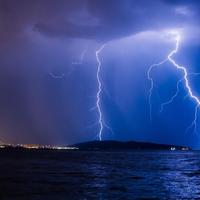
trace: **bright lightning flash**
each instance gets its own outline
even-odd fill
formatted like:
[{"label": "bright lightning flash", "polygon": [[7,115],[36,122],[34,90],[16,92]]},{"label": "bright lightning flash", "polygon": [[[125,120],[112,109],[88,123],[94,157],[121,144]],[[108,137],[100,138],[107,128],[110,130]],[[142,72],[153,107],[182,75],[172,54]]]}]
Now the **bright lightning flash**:
[{"label": "bright lightning flash", "polygon": [[97,71],[96,76],[98,88],[96,95],[96,103],[95,107],[98,113],[98,120],[99,130],[97,135],[100,141],[102,140],[102,136],[104,128],[106,128],[111,132],[113,133],[112,129],[105,123],[103,116],[103,114],[101,106],[102,87],[103,85],[100,74],[101,72],[101,61],[99,57],[100,53],[102,52],[106,45],[107,44],[103,44],[95,53],[97,62]]},{"label": "bright lightning flash", "polygon": [[189,83],[188,76],[191,75],[200,75],[197,73],[188,73],[186,67],[180,65],[176,63],[176,62],[173,58],[174,55],[178,52],[180,43],[180,35],[177,33],[175,33],[175,38],[176,44],[175,49],[172,50],[169,54],[166,59],[157,64],[154,64],[150,66],[147,73],[148,79],[149,80],[151,84],[149,92],[149,99],[150,117],[151,121],[152,119],[152,103],[151,105],[152,94],[154,87],[154,82],[152,76],[151,78],[151,73],[153,69],[159,67],[164,64],[164,63],[169,62],[177,69],[181,71],[182,71],[183,75],[182,79],[180,79],[177,83],[177,88],[176,92],[168,101],[161,104],[161,112],[163,109],[163,107],[173,102],[173,100],[177,97],[179,90],[179,86],[182,81],[184,84],[184,86],[187,92],[187,96],[191,98],[194,102],[196,104],[195,108],[194,119],[191,124],[187,129],[187,131],[192,128],[194,128],[194,132],[196,132],[197,128],[197,124],[198,112],[200,105],[200,99],[196,96],[195,96]]}]

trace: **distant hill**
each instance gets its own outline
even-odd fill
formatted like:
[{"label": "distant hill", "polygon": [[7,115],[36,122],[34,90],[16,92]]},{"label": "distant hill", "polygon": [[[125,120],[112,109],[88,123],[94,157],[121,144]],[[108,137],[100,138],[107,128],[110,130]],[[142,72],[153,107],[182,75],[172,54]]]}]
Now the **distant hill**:
[{"label": "distant hill", "polygon": [[172,145],[161,144],[151,143],[141,142],[129,141],[125,142],[110,140],[106,140],[108,141],[92,141],[81,143],[76,144],[72,145],[71,146],[79,148],[79,150],[83,150],[96,151],[105,151],[112,150],[110,151],[129,150],[190,150],[190,148],[188,147]]}]

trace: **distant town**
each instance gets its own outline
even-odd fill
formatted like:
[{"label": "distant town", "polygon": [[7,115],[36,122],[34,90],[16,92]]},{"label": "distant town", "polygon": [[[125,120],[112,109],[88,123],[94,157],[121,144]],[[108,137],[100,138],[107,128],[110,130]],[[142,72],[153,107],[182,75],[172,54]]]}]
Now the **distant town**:
[{"label": "distant town", "polygon": [[10,149],[14,148],[19,149],[44,149],[49,150],[47,149],[52,150],[77,150],[80,148],[76,147],[61,146],[47,145],[31,144],[15,144],[17,145],[13,144],[1,144],[0,147],[0,149],[6,149],[4,148]]}]

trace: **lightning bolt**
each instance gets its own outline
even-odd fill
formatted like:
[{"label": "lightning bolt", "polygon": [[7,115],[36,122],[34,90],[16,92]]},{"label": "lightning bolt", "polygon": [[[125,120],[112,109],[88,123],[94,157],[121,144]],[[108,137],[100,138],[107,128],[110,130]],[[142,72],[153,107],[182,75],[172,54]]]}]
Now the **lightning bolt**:
[{"label": "lightning bolt", "polygon": [[100,57],[99,57],[104,48],[105,48],[106,44],[103,44],[100,48],[96,50],[95,54],[97,62],[97,68],[96,77],[98,89],[97,88],[96,99],[96,104],[94,108],[91,109],[96,109],[98,114],[98,122],[94,124],[98,124],[99,126],[99,130],[97,136],[101,142],[102,138],[102,135],[105,128],[107,128],[112,134],[113,132],[113,131],[111,127],[105,123],[103,116],[103,114],[101,104],[101,99],[103,91],[103,83],[101,79],[101,62]]},{"label": "lightning bolt", "polygon": [[[103,83],[100,76],[101,72],[101,61],[99,57],[100,53],[102,52],[106,45],[107,44],[103,44],[100,48],[95,51],[95,54],[97,62],[97,68],[96,77],[98,89],[97,90],[96,97],[95,95],[96,101],[95,106],[89,110],[97,110],[98,116],[98,121],[91,125],[87,127],[90,128],[97,125],[99,126],[99,130],[97,136],[101,142],[102,138],[102,136],[104,128],[108,129],[113,135],[114,133],[111,127],[104,121],[103,114],[101,106],[101,100],[103,89]],[[78,65],[82,65],[86,52],[87,54],[88,48],[87,48],[83,50],[80,57],[80,60],[75,62],[72,62],[72,66]],[[58,75],[52,74],[54,73],[49,73],[50,76],[55,79],[61,79],[65,77],[65,74]],[[71,74],[74,68],[74,66],[69,73],[68,74],[68,75]]]},{"label": "lightning bolt", "polygon": [[161,104],[161,112],[163,109],[163,107],[173,102],[173,101],[177,96],[179,92],[179,86],[182,81],[184,84],[184,86],[187,92],[187,96],[196,104],[195,106],[194,119],[191,124],[188,128],[187,127],[186,133],[189,129],[194,128],[194,132],[198,131],[197,130],[197,125],[198,113],[200,105],[200,99],[196,96],[194,94],[189,82],[188,76],[192,74],[193,75],[199,75],[199,73],[188,73],[186,67],[179,65],[173,58],[173,57],[177,52],[178,54],[180,43],[180,36],[177,32],[176,35],[175,39],[176,43],[175,47],[168,55],[166,59],[157,64],[154,64],[149,67],[147,74],[148,80],[149,80],[151,84],[149,92],[149,96],[148,101],[149,99],[150,118],[152,121],[152,103],[151,105],[152,94],[154,87],[154,82],[152,76],[151,78],[151,73],[154,68],[159,67],[165,63],[168,62],[170,62],[175,68],[183,73],[183,75],[182,79],[177,82],[177,88],[176,92],[168,101]]}]

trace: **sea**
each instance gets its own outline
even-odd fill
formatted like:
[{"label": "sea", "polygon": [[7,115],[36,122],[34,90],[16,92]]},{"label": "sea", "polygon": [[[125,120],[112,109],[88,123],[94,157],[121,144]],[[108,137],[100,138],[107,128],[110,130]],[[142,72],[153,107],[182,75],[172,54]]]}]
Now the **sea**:
[{"label": "sea", "polygon": [[32,150],[26,151],[12,151],[0,151],[0,200],[93,200],[105,200],[109,199],[120,200],[129,200],[139,199],[143,200],[160,199],[200,199],[200,151],[127,151],[121,152],[67,151],[36,151]]}]

